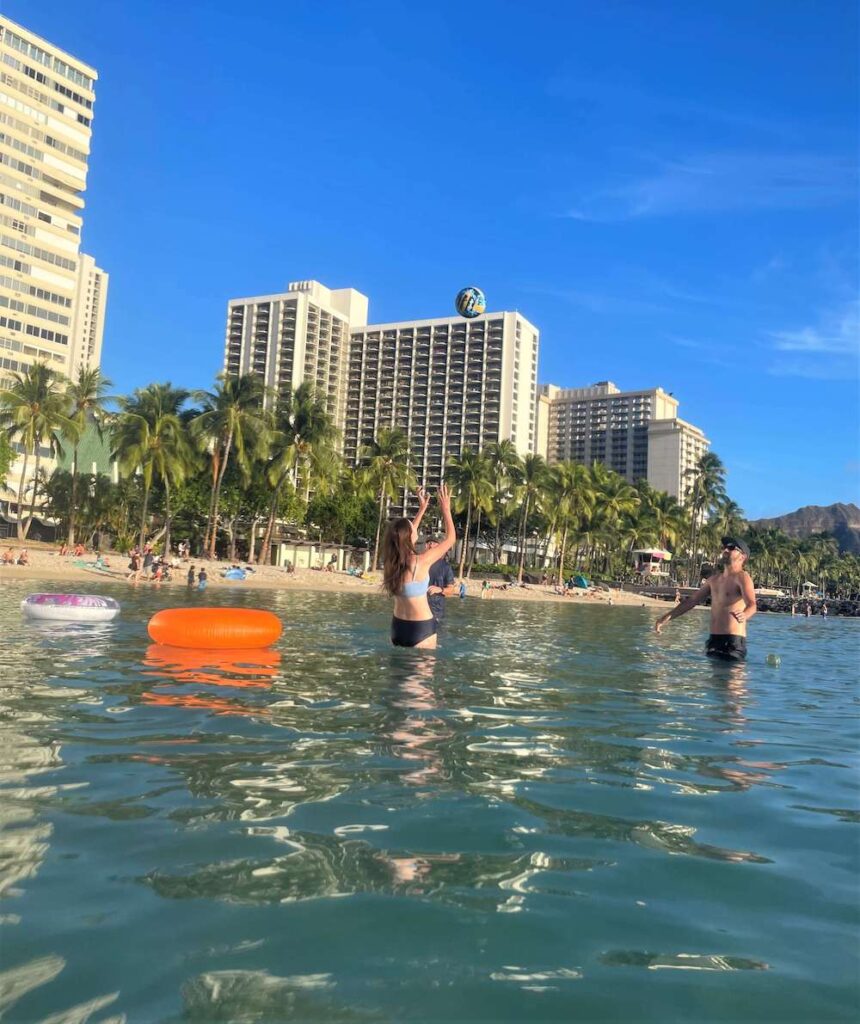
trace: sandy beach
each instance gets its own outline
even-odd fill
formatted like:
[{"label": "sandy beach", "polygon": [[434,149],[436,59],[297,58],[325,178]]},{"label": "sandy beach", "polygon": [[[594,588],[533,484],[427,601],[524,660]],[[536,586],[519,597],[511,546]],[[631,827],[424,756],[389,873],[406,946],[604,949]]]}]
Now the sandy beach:
[{"label": "sandy beach", "polygon": [[[231,565],[230,561],[188,561],[175,571],[173,580],[157,584],[143,579],[136,583],[127,580],[127,557],[115,552],[105,553],[109,568],[105,571],[93,568],[95,556],[89,553],[81,558],[59,557],[57,547],[37,544],[26,545],[30,562],[28,566],[0,565],[0,582],[7,580],[27,580],[51,584],[52,588],[73,589],[75,584],[82,583],[92,585],[100,579],[142,588],[152,587],[185,589],[187,568],[191,565],[206,567],[210,589],[216,592],[221,589],[304,590],[374,594],[387,601],[380,589],[381,574],[371,574],[368,578],[360,579],[341,572],[298,569],[292,574],[273,566],[257,566],[245,581],[223,580],[220,573]],[[610,594],[605,591],[573,591],[571,596],[559,596],[550,587],[531,585],[525,587],[490,591],[487,600],[502,601],[542,601],[558,603],[573,602],[609,605]],[[612,607],[649,605],[665,608],[667,602],[612,590]],[[476,575],[466,582],[468,597],[480,599],[482,577]],[[7,542],[0,544],[0,552],[11,546],[16,557],[25,545]]]}]

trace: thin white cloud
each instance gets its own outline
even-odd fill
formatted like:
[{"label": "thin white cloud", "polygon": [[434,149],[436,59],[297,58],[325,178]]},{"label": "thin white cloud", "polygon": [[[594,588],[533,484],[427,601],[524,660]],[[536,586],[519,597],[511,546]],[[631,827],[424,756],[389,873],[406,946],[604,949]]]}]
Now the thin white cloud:
[{"label": "thin white cloud", "polygon": [[581,197],[566,215],[573,219],[610,222],[642,218],[697,213],[721,213],[739,210],[805,209],[837,205],[857,198],[857,175],[855,162],[844,158],[813,153],[759,153],[730,151],[714,153],[681,161],[663,161],[656,172],[630,179],[616,186],[603,188]]},{"label": "thin white cloud", "polygon": [[770,374],[780,376],[801,376],[816,379],[850,379],[860,375],[860,302],[853,301],[824,315],[818,324],[805,326],[799,329],[770,332],[773,349],[779,354],[769,368]]}]

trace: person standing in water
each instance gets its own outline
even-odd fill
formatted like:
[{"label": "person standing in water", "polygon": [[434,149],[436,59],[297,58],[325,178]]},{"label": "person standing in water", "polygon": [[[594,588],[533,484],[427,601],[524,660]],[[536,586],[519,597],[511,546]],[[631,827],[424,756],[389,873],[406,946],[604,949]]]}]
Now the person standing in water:
[{"label": "person standing in water", "polygon": [[710,597],[711,601],[711,631],[706,647],[707,656],[733,661],[746,659],[746,623],[757,611],[753,581],[744,568],[750,550],[744,541],[729,536],[722,538],[721,571],[706,580],[696,593],[686,598],[677,606],[657,619],[654,630],[659,634],[666,623],[686,613]]},{"label": "person standing in water", "polygon": [[418,489],[419,510],[414,520],[399,518],[388,525],[383,541],[383,588],[395,601],[391,629],[391,642],[396,646],[423,648],[436,648],[438,626],[427,599],[430,566],[452,548],[456,540],[456,532],[451,514],[449,490],[443,482],[438,489],[437,498],[446,532],[444,538],[435,546],[419,554],[416,549],[418,529],[429,504],[429,497],[423,488]]}]

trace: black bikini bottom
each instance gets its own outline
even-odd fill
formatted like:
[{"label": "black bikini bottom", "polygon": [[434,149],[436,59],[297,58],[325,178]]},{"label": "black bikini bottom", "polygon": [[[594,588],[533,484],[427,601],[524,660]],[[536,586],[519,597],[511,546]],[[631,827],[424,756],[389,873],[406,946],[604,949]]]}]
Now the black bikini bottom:
[{"label": "black bikini bottom", "polygon": [[711,634],[706,645],[706,654],[710,657],[733,661],[740,661],[745,659],[747,655],[746,637],[733,634]]},{"label": "black bikini bottom", "polygon": [[435,618],[417,621],[401,619],[394,616],[391,622],[391,641],[394,646],[414,647],[437,632],[437,623]]}]

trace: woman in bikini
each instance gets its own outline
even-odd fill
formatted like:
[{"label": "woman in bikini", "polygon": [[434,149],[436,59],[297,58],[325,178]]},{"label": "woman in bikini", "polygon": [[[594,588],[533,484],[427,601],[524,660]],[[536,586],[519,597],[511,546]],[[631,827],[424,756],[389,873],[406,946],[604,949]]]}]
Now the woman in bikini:
[{"label": "woman in bikini", "polygon": [[430,566],[448,552],[455,545],[456,533],[451,514],[449,493],[445,484],[441,484],[436,495],[446,530],[445,538],[430,550],[418,553],[415,548],[419,526],[429,504],[429,498],[423,488],[418,490],[419,508],[415,519],[400,518],[388,525],[383,542],[383,557],[384,561],[383,588],[395,601],[391,630],[391,642],[398,647],[435,648],[437,644],[437,624],[427,601]]}]

